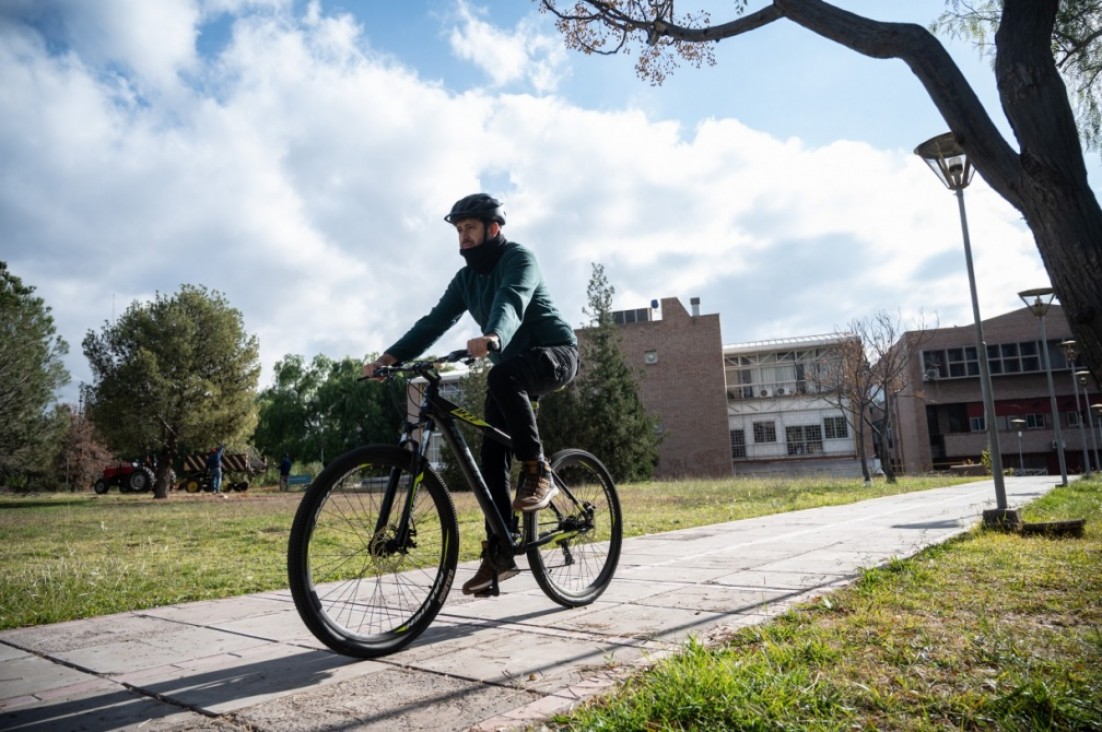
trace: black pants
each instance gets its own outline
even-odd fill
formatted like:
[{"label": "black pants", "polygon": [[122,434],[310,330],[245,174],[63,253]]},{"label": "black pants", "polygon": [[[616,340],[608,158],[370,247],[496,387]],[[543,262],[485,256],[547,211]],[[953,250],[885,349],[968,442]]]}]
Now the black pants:
[{"label": "black pants", "polygon": [[502,430],[512,437],[513,451],[491,439],[483,439],[481,454],[481,469],[494,502],[507,522],[512,513],[512,501],[510,493],[510,467],[514,456],[520,460],[535,460],[544,456],[531,400],[569,384],[576,376],[578,365],[578,353],[575,345],[532,348],[496,364],[487,374],[487,395],[485,403],[485,419],[487,423]]}]

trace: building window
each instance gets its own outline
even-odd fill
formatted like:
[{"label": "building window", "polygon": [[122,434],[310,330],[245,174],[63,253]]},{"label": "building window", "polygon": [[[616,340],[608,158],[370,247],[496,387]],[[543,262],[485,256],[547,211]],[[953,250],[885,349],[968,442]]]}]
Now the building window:
[{"label": "building window", "polygon": [[755,443],[775,443],[777,439],[775,423],[771,421],[767,422],[753,422],[754,440]]},{"label": "building window", "polygon": [[1044,429],[1046,426],[1046,421],[1044,413],[1034,413],[1025,415],[1027,429]]},{"label": "building window", "polygon": [[1067,426],[1071,427],[1075,427],[1079,426],[1080,422],[1080,414],[1077,412],[1065,412],[1065,419]]},{"label": "building window", "polygon": [[[995,375],[1010,375],[1043,371],[1039,341],[1024,341],[987,345],[987,355],[991,373]],[[976,356],[977,350],[974,346],[923,351],[923,364],[925,379],[955,378],[979,376],[979,364]],[[1046,345],[1053,370],[1069,367],[1064,354],[1055,341],[1051,341]]]},{"label": "building window", "polygon": [[821,425],[807,425],[803,426],[792,426],[786,427],[786,442],[788,455],[798,455],[819,454],[823,453],[822,430]]},{"label": "building window", "polygon": [[730,430],[731,450],[732,459],[743,459],[747,457],[745,435],[745,431],[741,429]]},{"label": "building window", "polygon": [[984,417],[971,417],[969,421],[971,432],[982,432],[986,429]]},{"label": "building window", "polygon": [[843,439],[848,437],[848,426],[845,417],[828,417],[824,419],[824,431],[826,439]]}]

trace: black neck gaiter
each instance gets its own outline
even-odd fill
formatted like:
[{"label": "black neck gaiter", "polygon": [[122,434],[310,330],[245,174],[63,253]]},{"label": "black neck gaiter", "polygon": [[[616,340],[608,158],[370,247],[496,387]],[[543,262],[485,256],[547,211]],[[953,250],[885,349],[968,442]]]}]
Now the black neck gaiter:
[{"label": "black neck gaiter", "polygon": [[480,245],[466,249],[460,249],[460,254],[465,260],[468,266],[479,274],[485,275],[493,271],[502,254],[506,240],[500,233],[498,235],[485,241]]}]

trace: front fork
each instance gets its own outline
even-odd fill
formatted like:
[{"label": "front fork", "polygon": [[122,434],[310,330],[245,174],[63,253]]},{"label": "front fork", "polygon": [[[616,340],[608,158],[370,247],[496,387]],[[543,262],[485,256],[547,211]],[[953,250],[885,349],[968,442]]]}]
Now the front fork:
[{"label": "front fork", "polygon": [[[410,451],[410,462],[406,470],[396,467],[391,469],[381,501],[370,550],[373,554],[385,556],[397,552],[404,552],[415,545],[416,530],[411,519],[413,509],[423,478],[427,447],[430,443],[432,432],[431,426],[424,426],[420,443],[412,437],[412,426],[408,425],[399,444]],[[391,518],[396,509],[399,495],[404,495],[405,499],[399,508],[400,512],[396,522],[392,523]],[[408,473],[408,483],[403,485],[402,478],[403,473]]]}]

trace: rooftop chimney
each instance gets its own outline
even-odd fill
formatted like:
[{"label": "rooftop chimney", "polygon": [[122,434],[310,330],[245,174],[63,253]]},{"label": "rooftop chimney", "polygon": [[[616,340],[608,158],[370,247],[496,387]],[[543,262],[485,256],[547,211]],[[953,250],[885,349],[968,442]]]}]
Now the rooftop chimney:
[{"label": "rooftop chimney", "polygon": [[690,300],[692,317],[697,318],[700,314],[700,297],[692,297]]}]

